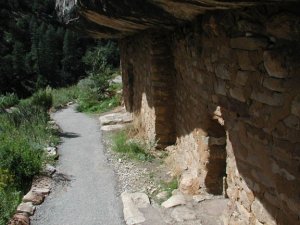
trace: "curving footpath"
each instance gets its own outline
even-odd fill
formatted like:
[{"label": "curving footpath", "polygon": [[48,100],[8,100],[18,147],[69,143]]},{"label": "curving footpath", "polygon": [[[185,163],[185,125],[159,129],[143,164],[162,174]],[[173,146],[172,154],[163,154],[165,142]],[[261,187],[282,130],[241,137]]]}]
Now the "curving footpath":
[{"label": "curving footpath", "polygon": [[57,167],[58,171],[54,178],[56,184],[52,191],[43,204],[37,208],[35,215],[31,219],[31,224],[36,225],[119,225],[123,224],[121,200],[116,196],[116,182],[113,171],[108,165],[103,150],[103,146],[101,142],[101,133],[100,128],[96,119],[81,113],[76,112],[73,106],[56,113],[52,116],[63,131],[62,143],[59,148],[59,153],[60,157]]}]

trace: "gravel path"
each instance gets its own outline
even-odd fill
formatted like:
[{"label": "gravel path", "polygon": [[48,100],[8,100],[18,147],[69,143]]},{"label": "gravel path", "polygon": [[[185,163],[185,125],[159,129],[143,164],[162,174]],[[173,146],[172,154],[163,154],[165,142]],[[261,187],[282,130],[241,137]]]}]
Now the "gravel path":
[{"label": "gravel path", "polygon": [[84,114],[75,112],[74,107],[70,107],[54,114],[54,118],[64,133],[61,146],[59,148],[60,158],[57,167],[58,171],[54,178],[55,185],[51,193],[43,204],[37,208],[36,214],[32,218],[32,225],[119,225],[123,224],[121,202],[117,195],[115,177],[113,171],[109,166],[103,151],[103,146],[101,142],[101,134],[97,120]]}]

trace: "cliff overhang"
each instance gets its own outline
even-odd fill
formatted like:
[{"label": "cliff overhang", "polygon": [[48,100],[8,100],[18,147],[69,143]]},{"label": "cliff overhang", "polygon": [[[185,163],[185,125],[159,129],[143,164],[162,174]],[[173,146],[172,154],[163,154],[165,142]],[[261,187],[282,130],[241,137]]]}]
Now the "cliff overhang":
[{"label": "cliff overhang", "polygon": [[279,3],[283,4],[298,1],[296,0],[129,0],[56,0],[56,6],[59,17],[62,22],[88,33],[95,38],[121,38],[132,35],[141,31],[149,29],[153,29],[157,30],[164,29],[171,29],[181,24],[192,20],[199,15],[215,10],[225,10],[242,8],[265,4],[270,4]]}]

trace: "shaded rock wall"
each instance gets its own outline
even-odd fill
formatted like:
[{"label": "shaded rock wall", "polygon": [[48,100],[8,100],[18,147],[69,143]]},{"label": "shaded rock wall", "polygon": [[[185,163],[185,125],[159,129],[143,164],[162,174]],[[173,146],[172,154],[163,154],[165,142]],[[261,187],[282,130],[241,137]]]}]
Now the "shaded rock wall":
[{"label": "shaded rock wall", "polygon": [[[139,124],[146,132],[147,137],[159,139],[160,130],[169,130],[164,135],[168,141],[162,142],[162,146],[172,143],[176,137],[176,144],[167,148],[171,153],[171,161],[174,174],[179,175],[181,191],[192,194],[199,192],[207,192],[221,195],[225,190],[230,200],[227,217],[227,224],[299,224],[300,201],[299,197],[300,171],[299,145],[300,139],[300,55],[299,5],[291,8],[262,7],[244,10],[211,13],[200,17],[192,23],[180,27],[168,34],[160,34],[146,33],[121,40],[121,49],[123,78],[125,82],[125,99],[127,108],[133,111]],[[133,89],[128,87],[128,71],[132,72],[134,79]],[[134,100],[129,100],[132,91]]]},{"label": "shaded rock wall", "polygon": [[123,88],[125,103],[127,110],[134,112],[135,122],[135,126],[146,139],[152,142],[158,140],[158,146],[162,148],[175,143],[174,109],[175,101],[173,97],[174,93],[175,71],[173,65],[172,55],[170,47],[170,39],[168,36],[149,33],[146,33],[141,35],[123,40],[120,42],[121,60],[121,64],[123,80]]},{"label": "shaded rock wall", "polygon": [[62,21],[79,30],[84,31],[97,38],[121,38],[135,34],[145,30],[154,29],[173,29],[177,26],[193,19],[197,16],[213,10],[225,10],[250,6],[266,4],[285,4],[289,2],[295,2],[298,0],[191,0],[187,1],[183,0],[132,0],[128,1],[120,0],[56,0],[56,6],[59,17]]}]

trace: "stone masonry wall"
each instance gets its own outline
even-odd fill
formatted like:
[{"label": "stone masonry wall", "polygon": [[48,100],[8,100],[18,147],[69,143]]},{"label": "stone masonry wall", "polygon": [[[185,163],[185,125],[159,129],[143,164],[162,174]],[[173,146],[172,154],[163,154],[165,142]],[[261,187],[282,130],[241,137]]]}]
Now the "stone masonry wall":
[{"label": "stone masonry wall", "polygon": [[[135,114],[135,119],[145,132],[147,139],[161,139],[161,147],[174,143],[176,138],[176,144],[168,147],[174,175],[180,176],[180,190],[191,195],[200,192],[228,195],[230,202],[225,223],[230,225],[241,224],[274,224],[300,224],[300,88],[300,17],[297,13],[300,8],[296,6],[291,8],[282,7],[278,8],[264,7],[234,11],[218,12],[207,14],[167,35],[155,35],[148,33],[121,40],[121,47],[123,79],[125,84],[124,91],[126,106]],[[133,89],[129,84],[130,73],[134,74]]]},{"label": "stone masonry wall", "polygon": [[175,143],[174,104],[175,99],[173,97],[174,93],[175,71],[173,67],[173,60],[171,51],[169,38],[163,34],[155,34],[148,33],[130,38],[120,41],[122,74],[124,86],[124,96],[126,108],[133,113],[135,120],[135,127],[145,134],[145,138],[149,141],[157,141],[157,146],[162,148]]},{"label": "stone masonry wall", "polygon": [[181,175],[180,186],[182,192],[194,194],[197,190],[222,195],[223,179],[227,174],[227,194],[231,201],[228,207],[228,224],[300,224],[300,157],[300,113],[299,90],[300,80],[300,17],[293,13],[275,9],[258,8],[256,9],[206,15],[193,23],[177,30],[174,35],[173,47],[174,63],[176,71],[176,122],[177,140],[172,157],[176,164],[176,173]]}]

